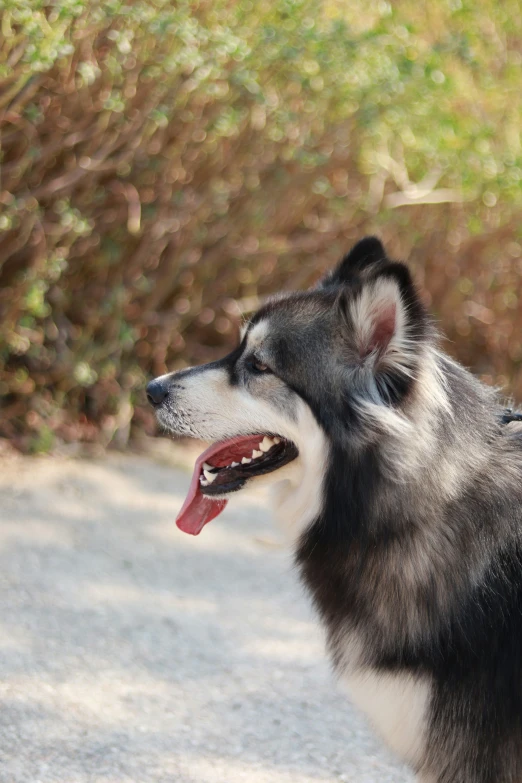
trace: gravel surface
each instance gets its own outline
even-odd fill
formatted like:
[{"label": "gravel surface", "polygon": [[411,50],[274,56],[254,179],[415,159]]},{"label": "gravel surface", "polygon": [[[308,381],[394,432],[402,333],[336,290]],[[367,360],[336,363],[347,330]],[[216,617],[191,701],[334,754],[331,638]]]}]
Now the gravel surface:
[{"label": "gravel surface", "polygon": [[113,457],[97,461],[10,458],[0,461],[2,500],[0,512],[0,695],[0,781],[7,783],[159,783],[163,781],[186,783],[320,783],[407,783],[413,778],[384,751],[336,685],[325,659],[321,634],[283,546],[260,499],[239,498],[196,539],[180,533],[173,522],[189,482],[187,474],[144,458]]}]

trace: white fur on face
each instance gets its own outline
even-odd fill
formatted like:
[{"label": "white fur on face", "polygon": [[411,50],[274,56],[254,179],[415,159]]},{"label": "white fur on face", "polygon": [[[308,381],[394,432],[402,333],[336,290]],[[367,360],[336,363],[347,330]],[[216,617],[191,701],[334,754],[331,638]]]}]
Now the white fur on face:
[{"label": "white fur on face", "polygon": [[265,338],[267,334],[269,326],[268,321],[262,320],[256,323],[250,330],[248,336],[248,345],[250,349],[255,350],[256,347],[260,345]]},{"label": "white fur on face", "polygon": [[319,515],[323,500],[323,486],[328,456],[328,442],[324,433],[317,423],[308,405],[300,399],[293,440],[299,450],[299,457],[284,468],[286,475],[271,474],[277,482],[273,485],[272,504],[276,518],[286,534],[292,542],[296,542]]},{"label": "white fur on face", "polygon": [[[183,434],[209,441],[225,441],[239,435],[263,433],[278,435],[294,443],[299,453],[296,459],[274,472],[251,478],[246,483],[245,487],[272,485],[272,503],[275,514],[291,540],[295,542],[319,514],[322,501],[322,490],[328,452],[327,440],[308,405],[295,393],[291,411],[277,407],[277,393],[272,403],[270,395],[256,396],[255,382],[251,391],[241,385],[231,386],[227,371],[220,369],[205,369],[198,373],[184,376],[175,392],[175,401],[172,408],[160,409],[157,417],[165,427],[179,434]],[[256,324],[252,341],[256,344],[261,338],[262,330]],[[253,347],[249,333],[249,347]],[[228,496],[233,499],[235,492]]]}]

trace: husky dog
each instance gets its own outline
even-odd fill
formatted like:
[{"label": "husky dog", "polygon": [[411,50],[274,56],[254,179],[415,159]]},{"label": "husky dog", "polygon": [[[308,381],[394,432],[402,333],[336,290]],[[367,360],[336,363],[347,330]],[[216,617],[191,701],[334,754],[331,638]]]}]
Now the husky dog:
[{"label": "husky dog", "polygon": [[504,414],[498,395],[438,349],[436,332],[404,265],[388,259],[379,239],[364,238],[314,290],[280,296],[261,307],[244,329],[239,347],[220,361],[160,377],[148,384],[148,397],[161,424],[174,433],[204,439],[214,443],[197,460],[189,493],[176,523],[182,530],[195,535],[224,508],[232,494],[255,482],[271,482],[275,511],[293,543],[297,565],[325,627],[329,652],[338,675],[389,745],[415,769],[422,783],[522,783],[522,426]]}]

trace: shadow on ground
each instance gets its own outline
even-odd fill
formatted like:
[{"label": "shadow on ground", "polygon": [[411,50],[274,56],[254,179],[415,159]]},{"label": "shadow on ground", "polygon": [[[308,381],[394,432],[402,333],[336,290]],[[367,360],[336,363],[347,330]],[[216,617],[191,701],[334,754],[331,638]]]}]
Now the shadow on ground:
[{"label": "shadow on ground", "polygon": [[173,523],[189,481],[189,476],[145,459],[116,457],[95,462],[54,459],[20,459],[2,463],[0,527],[0,659],[2,708],[0,712],[0,781],[15,783],[130,783],[238,783],[331,783],[335,781],[406,783],[411,777],[384,752],[338,690],[326,664],[321,635],[285,551],[260,500],[239,500],[195,538],[182,534]]}]

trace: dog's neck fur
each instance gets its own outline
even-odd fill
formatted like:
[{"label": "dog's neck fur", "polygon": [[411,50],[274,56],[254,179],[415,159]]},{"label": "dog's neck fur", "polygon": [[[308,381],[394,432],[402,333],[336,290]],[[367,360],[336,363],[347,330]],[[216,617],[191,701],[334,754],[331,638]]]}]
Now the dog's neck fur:
[{"label": "dog's neck fur", "polygon": [[[505,453],[506,441],[498,422],[499,404],[495,393],[474,379],[467,371],[428,345],[423,368],[401,413],[372,403],[361,403],[357,411],[364,423],[360,433],[355,430],[352,441],[330,440],[330,454],[314,467],[321,477],[314,484],[307,470],[300,487],[299,502],[294,511],[301,516],[293,530],[302,533],[296,541],[296,558],[304,580],[325,623],[335,663],[344,667],[346,646],[339,644],[339,629],[363,627],[374,637],[366,647],[386,656],[387,648],[400,642],[409,649],[420,643],[420,628],[427,637],[436,632],[458,598],[480,576],[486,564],[484,543],[486,538],[501,541],[510,531],[493,528],[484,509],[469,518],[467,525],[452,526],[451,506],[474,492],[470,484]],[[288,485],[280,518],[297,497]],[[456,418],[466,423],[464,440],[459,426],[458,437],[454,434]],[[492,504],[499,493],[499,486],[492,488]],[[505,480],[509,480],[509,465],[504,471]]]}]

